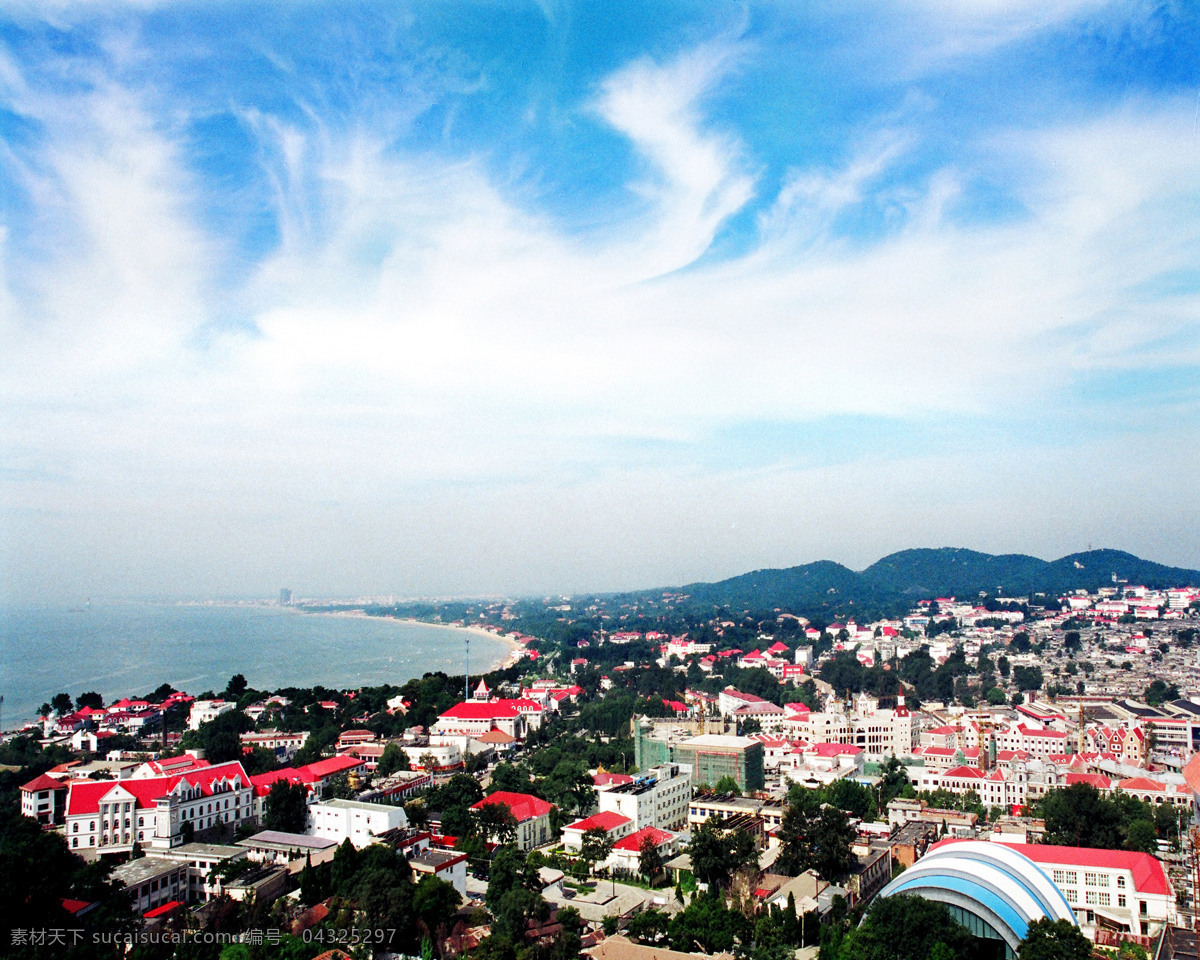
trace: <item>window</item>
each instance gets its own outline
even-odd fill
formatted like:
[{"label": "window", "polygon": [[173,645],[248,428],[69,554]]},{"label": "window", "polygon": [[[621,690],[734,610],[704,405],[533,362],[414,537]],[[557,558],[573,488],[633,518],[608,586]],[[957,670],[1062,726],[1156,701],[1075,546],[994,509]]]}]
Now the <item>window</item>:
[{"label": "window", "polygon": [[72,847],[78,847],[78,837],[73,837],[72,840]]},{"label": "window", "polygon": [[1117,885],[1116,883],[1118,889],[1124,889],[1126,885],[1125,878],[1122,876],[1118,876],[1117,879]]},{"label": "window", "polygon": [[79,826],[78,822],[74,822],[72,832],[74,833],[78,833],[79,831]]},{"label": "window", "polygon": [[1118,894],[1117,901],[1117,905],[1122,908],[1126,907],[1126,896],[1123,894]]}]

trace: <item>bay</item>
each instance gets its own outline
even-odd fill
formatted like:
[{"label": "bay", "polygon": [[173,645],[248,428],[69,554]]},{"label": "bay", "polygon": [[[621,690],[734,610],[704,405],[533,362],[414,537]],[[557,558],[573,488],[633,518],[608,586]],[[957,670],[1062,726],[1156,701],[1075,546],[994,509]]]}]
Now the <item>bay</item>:
[{"label": "bay", "polygon": [[[209,689],[221,691],[233,674],[242,673],[251,687],[263,690],[320,685],[337,690],[402,682],[430,671],[462,674],[466,631],[384,618],[313,614],[286,607],[241,605],[92,602],[83,609],[49,604],[0,608],[0,695],[4,696],[2,723],[7,730],[35,717],[38,707],[60,691],[75,696],[94,689],[107,701],[148,693],[164,682],[194,695]],[[499,638],[471,632],[471,672],[485,672],[504,659],[509,647]]]}]

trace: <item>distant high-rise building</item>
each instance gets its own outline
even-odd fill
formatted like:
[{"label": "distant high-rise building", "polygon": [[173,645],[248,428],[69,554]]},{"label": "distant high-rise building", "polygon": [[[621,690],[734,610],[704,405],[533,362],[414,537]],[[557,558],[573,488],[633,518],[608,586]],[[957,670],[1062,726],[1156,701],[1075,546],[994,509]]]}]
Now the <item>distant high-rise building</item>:
[{"label": "distant high-rise building", "polygon": [[283,606],[287,606],[291,604],[292,600],[292,591],[286,587],[279,590],[279,603]]}]

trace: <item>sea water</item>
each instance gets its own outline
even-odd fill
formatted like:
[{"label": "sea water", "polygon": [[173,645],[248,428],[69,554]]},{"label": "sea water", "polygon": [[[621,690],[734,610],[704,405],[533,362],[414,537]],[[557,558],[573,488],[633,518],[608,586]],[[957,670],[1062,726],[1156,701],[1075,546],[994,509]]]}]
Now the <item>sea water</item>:
[{"label": "sea water", "polygon": [[[147,694],[164,682],[194,695],[209,690],[222,691],[232,674],[243,674],[251,687],[262,690],[321,685],[335,690],[398,683],[437,670],[463,673],[465,631],[382,618],[311,614],[287,607],[241,605],[93,602],[82,606],[27,605],[0,609],[0,721],[7,730],[35,717],[38,707],[62,691],[74,697],[93,689],[108,701]],[[471,671],[487,671],[504,657],[507,647],[500,639],[470,633]]]}]

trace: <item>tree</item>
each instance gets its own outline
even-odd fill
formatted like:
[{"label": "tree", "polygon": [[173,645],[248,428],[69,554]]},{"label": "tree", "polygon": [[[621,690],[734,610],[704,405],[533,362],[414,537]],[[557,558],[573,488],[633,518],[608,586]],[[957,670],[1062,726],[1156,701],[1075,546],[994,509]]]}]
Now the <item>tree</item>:
[{"label": "tree", "polygon": [[668,937],[672,948],[679,951],[709,953],[730,952],[740,944],[747,944],[753,935],[749,921],[738,911],[728,909],[721,897],[698,897],[671,920],[668,929]]},{"label": "tree", "polygon": [[1145,690],[1144,699],[1150,706],[1157,706],[1165,701],[1179,699],[1179,690],[1177,685],[1173,683],[1168,684],[1161,679],[1154,679]]},{"label": "tree", "polygon": [[1157,848],[1157,834],[1154,824],[1146,820],[1135,820],[1127,826],[1124,848],[1128,850],[1154,854]]},{"label": "tree", "polygon": [[430,874],[426,874],[419,881],[413,894],[413,908],[421,925],[432,942],[440,946],[444,931],[451,923],[462,901],[461,896],[451,883],[442,880]]},{"label": "tree", "polygon": [[835,883],[847,876],[854,867],[856,860],[851,848],[856,834],[844,812],[830,807],[825,807],[813,828],[812,846],[813,854],[812,866],[821,877],[831,883]]},{"label": "tree", "polygon": [[77,709],[82,709],[86,707],[94,709],[99,709],[103,707],[103,697],[97,692],[93,691],[89,691],[79,695],[76,699],[75,705]]},{"label": "tree", "polygon": [[1053,920],[1041,918],[1030,923],[1026,936],[1018,946],[1018,960],[1090,960],[1092,953],[1092,944],[1082,933],[1077,925],[1068,920]]},{"label": "tree", "polygon": [[716,783],[714,787],[714,792],[718,794],[732,794],[736,796],[742,796],[742,791],[735,778],[729,775],[723,775]]},{"label": "tree", "polygon": [[510,844],[514,842],[517,828],[517,821],[509,806],[502,802],[490,802],[473,811],[475,826],[481,836],[499,844]]},{"label": "tree", "polygon": [[660,910],[651,908],[634,915],[630,920],[626,928],[629,935],[639,942],[652,945],[658,942],[662,937],[666,935],[669,927],[670,917]]},{"label": "tree", "polygon": [[324,798],[329,799],[355,799],[356,792],[350,783],[349,774],[345,772],[335,774],[329,778],[324,787]]},{"label": "tree", "polygon": [[241,759],[242,753],[240,734],[253,729],[253,723],[242,711],[232,710],[223,713],[193,731],[187,731],[181,743],[186,748],[199,748],[204,750],[206,759],[215,764]]},{"label": "tree", "polygon": [[376,773],[381,777],[388,777],[398,771],[410,771],[410,763],[406,752],[397,743],[388,743],[376,765]]},{"label": "tree", "polygon": [[614,841],[607,831],[599,827],[586,830],[582,836],[580,856],[588,865],[589,872],[594,869],[595,864],[607,860],[611,853],[614,845]]},{"label": "tree", "polygon": [[279,779],[273,783],[264,802],[264,828],[289,833],[302,833],[306,830],[308,816],[307,803],[307,791],[303,784],[289,782],[285,779]]},{"label": "tree", "polygon": [[1018,666],[1012,669],[1012,679],[1021,692],[1040,689],[1043,684],[1043,676],[1041,668],[1037,666]]},{"label": "tree", "polygon": [[987,691],[986,698],[989,704],[996,706],[1002,705],[1006,702],[1007,697],[1003,689],[997,686],[994,686]]},{"label": "tree", "polygon": [[498,935],[514,943],[522,943],[528,920],[536,918],[543,919],[549,915],[549,906],[539,893],[537,870],[531,867],[526,856],[514,847],[508,845],[499,847],[491,864],[489,882],[484,900],[494,919],[493,936]]},{"label": "tree", "polygon": [[55,695],[49,703],[53,710],[61,716],[65,716],[73,711],[73,704],[69,694],[63,692]]},{"label": "tree", "polygon": [[758,862],[757,850],[752,837],[744,829],[724,830],[717,826],[717,818],[713,817],[696,827],[689,851],[692,863],[692,871],[696,879],[707,884],[711,893],[715,893],[719,888],[727,886],[735,873]]},{"label": "tree", "polygon": [[248,686],[245,676],[239,673],[232,676],[228,682],[224,694],[226,698],[236,701],[246,692]]},{"label": "tree", "polygon": [[838,960],[932,960],[936,957],[968,957],[974,955],[974,939],[968,930],[954,920],[945,905],[911,895],[901,894],[874,900],[861,925],[846,936],[837,954]]},{"label": "tree", "polygon": [[657,845],[651,835],[646,835],[639,846],[639,873],[649,882],[653,883],[663,869],[663,862]]}]

